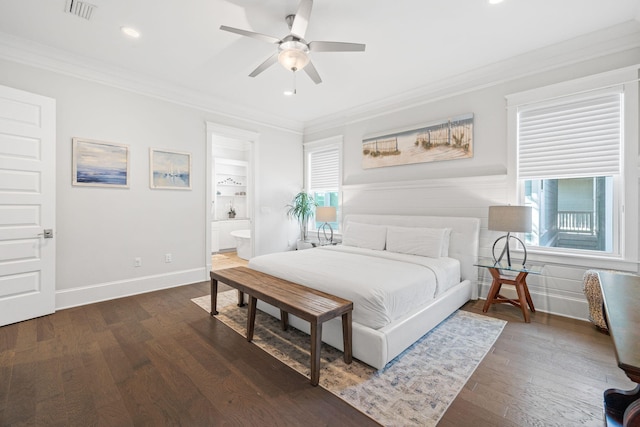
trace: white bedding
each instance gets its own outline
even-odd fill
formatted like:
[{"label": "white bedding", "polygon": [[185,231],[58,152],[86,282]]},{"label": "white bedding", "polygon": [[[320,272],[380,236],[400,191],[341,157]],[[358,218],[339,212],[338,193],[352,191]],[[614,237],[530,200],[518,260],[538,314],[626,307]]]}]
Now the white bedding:
[{"label": "white bedding", "polygon": [[434,258],[346,246],[326,246],[304,250],[268,254],[252,258],[249,263],[250,268],[354,301],[353,321],[374,329],[382,328],[414,309],[426,303],[460,282],[460,262],[456,259],[444,257]]}]

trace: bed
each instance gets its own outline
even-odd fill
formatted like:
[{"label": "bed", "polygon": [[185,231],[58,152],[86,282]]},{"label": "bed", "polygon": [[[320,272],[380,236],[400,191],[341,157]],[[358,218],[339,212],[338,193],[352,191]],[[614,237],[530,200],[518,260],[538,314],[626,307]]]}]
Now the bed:
[{"label": "bed", "polygon": [[[477,299],[477,262],[480,220],[476,218],[353,214],[345,217],[343,224],[343,244],[303,250],[269,254],[255,257],[249,261],[249,267],[265,273],[327,292],[354,302],[353,319],[353,356],[375,368],[380,369],[470,299]],[[342,350],[342,327],[339,319],[334,319],[324,324],[322,341]],[[289,324],[309,334],[309,323],[290,315]],[[279,319],[280,310],[260,301],[258,308]]]}]

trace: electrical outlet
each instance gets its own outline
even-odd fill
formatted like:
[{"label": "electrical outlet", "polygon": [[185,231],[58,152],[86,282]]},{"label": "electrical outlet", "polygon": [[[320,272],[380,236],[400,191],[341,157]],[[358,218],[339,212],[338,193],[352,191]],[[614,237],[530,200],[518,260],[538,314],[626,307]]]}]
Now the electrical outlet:
[{"label": "electrical outlet", "polygon": [[165,263],[171,263],[172,261],[172,255],[171,253],[167,253],[166,255],[165,253]]},{"label": "electrical outlet", "polygon": [[142,259],[140,257],[136,257],[135,259],[134,257],[134,267],[141,267],[142,265]]}]

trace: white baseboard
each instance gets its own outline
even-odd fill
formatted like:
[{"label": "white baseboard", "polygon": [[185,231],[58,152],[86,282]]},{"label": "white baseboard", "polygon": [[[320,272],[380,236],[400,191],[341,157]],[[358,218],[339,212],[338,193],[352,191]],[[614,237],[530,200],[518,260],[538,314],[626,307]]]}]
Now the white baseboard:
[{"label": "white baseboard", "polygon": [[109,282],[74,288],[61,290],[56,291],[56,310],[64,309],[118,298],[130,296],[183,285],[205,281],[209,280],[208,271],[204,268],[196,268],[198,269],[186,270],[119,281]]},{"label": "white baseboard", "polygon": [[[586,298],[582,299],[572,298],[566,296],[542,293],[533,291],[529,288],[533,303],[536,311],[544,312],[557,315],[581,320],[588,321],[589,306]],[[518,298],[514,289],[503,287],[499,293],[508,298]],[[490,283],[481,283],[480,290],[480,298],[486,300],[490,287]],[[513,310],[519,310],[516,306]]]}]

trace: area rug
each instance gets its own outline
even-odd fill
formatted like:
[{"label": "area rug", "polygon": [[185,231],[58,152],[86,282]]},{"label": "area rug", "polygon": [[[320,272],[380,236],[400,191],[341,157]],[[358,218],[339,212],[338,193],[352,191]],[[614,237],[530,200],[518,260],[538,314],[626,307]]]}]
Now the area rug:
[{"label": "area rug", "polygon": [[[379,371],[355,359],[350,365],[344,363],[341,351],[324,344],[321,350],[320,385],[380,423],[387,426],[435,426],[484,357],[490,350],[505,326],[506,321],[458,310]],[[287,331],[282,331],[278,320],[258,310],[256,319],[253,343],[302,374],[310,378],[310,343],[308,335],[290,327]],[[236,291],[228,291],[218,294],[218,319],[242,335],[246,336],[247,307],[238,308]],[[210,312],[210,295],[191,300],[206,311]]]}]

